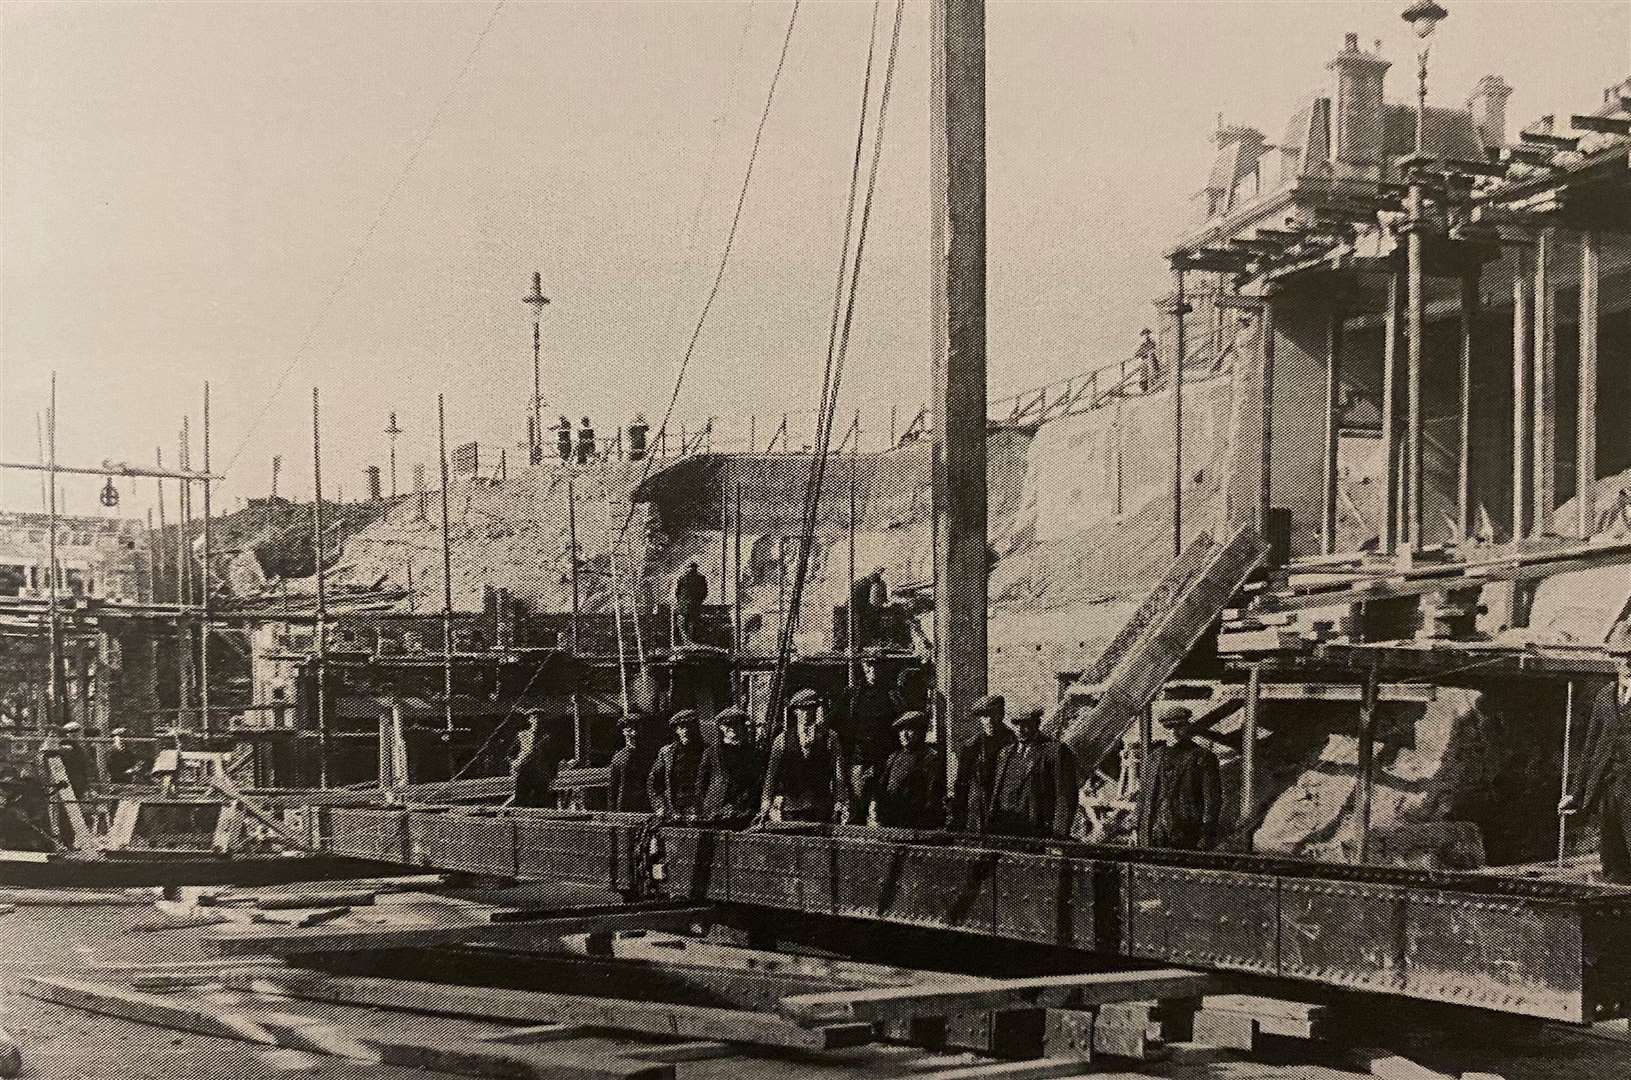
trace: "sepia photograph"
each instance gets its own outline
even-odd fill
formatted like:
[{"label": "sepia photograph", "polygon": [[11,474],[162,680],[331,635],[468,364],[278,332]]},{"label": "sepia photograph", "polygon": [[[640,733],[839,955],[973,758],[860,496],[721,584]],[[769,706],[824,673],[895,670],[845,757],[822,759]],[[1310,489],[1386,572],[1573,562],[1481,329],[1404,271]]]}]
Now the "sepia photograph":
[{"label": "sepia photograph", "polygon": [[1610,1080],[1631,1077],[1631,0],[12,0],[0,5],[0,1077],[39,1080],[386,1080],[446,1076],[507,1080]]}]

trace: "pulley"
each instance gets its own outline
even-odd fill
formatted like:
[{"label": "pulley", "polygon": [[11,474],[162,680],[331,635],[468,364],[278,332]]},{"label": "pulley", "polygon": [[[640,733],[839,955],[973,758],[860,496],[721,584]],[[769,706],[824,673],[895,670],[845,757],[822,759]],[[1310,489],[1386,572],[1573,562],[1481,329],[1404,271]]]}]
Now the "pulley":
[{"label": "pulley", "polygon": [[120,496],[112,477],[108,476],[99,497],[100,502],[104,507],[111,508],[118,506],[120,501]]}]

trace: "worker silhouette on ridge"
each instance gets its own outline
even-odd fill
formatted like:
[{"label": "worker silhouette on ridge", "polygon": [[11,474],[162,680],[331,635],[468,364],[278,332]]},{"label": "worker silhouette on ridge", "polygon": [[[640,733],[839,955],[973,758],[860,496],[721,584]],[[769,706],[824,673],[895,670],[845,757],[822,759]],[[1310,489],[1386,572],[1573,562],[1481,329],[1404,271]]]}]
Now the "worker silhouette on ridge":
[{"label": "worker silhouette on ridge", "polygon": [[681,644],[699,645],[702,610],[708,594],[707,578],[701,573],[697,562],[692,560],[678,578],[674,590],[675,610]]},{"label": "worker silhouette on ridge", "polygon": [[558,454],[562,461],[569,463],[572,459],[573,437],[573,431],[571,423],[566,416],[561,415],[555,429],[557,433]]},{"label": "worker silhouette on ridge", "polygon": [[581,419],[581,426],[578,432],[577,451],[577,461],[579,465],[588,465],[594,456],[596,440],[595,433],[588,416]]}]

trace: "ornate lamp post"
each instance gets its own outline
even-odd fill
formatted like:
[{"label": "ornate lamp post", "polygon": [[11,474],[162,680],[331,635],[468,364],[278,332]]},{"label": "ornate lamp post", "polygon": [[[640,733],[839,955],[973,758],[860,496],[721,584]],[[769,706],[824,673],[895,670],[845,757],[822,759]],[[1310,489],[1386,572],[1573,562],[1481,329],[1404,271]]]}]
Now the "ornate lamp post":
[{"label": "ornate lamp post", "polygon": [[529,442],[529,461],[533,466],[541,463],[543,442],[541,420],[541,391],[540,358],[541,319],[543,308],[551,301],[541,293],[541,273],[533,271],[531,293],[521,299],[530,308],[533,332],[533,374],[532,421]]},{"label": "ornate lamp post", "polygon": [[1426,151],[1426,102],[1429,47],[1426,42],[1449,12],[1434,0],[1415,0],[1401,14],[1424,44],[1419,54],[1415,152],[1406,163],[1409,182],[1407,213],[1408,303],[1408,446],[1406,466],[1408,476],[1406,514],[1407,552],[1412,555],[1423,550],[1423,422],[1422,399],[1423,269],[1423,191],[1421,171]]}]

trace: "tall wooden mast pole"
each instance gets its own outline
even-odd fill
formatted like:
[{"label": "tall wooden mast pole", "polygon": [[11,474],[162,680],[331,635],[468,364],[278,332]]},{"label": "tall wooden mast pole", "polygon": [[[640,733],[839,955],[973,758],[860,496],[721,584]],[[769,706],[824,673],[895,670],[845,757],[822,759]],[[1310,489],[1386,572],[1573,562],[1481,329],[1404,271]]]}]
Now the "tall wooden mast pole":
[{"label": "tall wooden mast pole", "polygon": [[312,393],[314,486],[313,521],[313,544],[316,585],[316,611],[314,635],[316,702],[319,742],[319,787],[328,787],[330,742],[326,678],[326,644],[327,618],[323,531],[323,505],[321,471],[319,395],[315,386]]},{"label": "tall wooden mast pole", "polygon": [[969,734],[971,705],[987,691],[987,503],[985,447],[987,418],[986,375],[986,191],[985,12],[983,0],[933,0],[931,66],[931,210],[934,419],[933,481],[936,510],[941,517],[936,554],[938,584],[935,601],[939,628],[936,662],[937,687],[944,700],[946,745],[957,745]]},{"label": "tall wooden mast pole", "polygon": [[[202,617],[200,629],[200,679],[201,729],[206,735],[211,731],[212,725],[209,654],[211,631],[211,612],[212,508],[211,481],[207,479],[203,481],[203,543],[201,577],[201,595]],[[204,385],[203,414],[203,471],[209,475],[211,464],[211,439],[210,386],[207,380]]]},{"label": "tall wooden mast pole", "polygon": [[444,395],[438,395],[438,429],[441,484],[441,503],[443,594],[442,622],[444,694],[444,731],[450,735],[453,729],[453,639],[452,628],[453,614],[449,496],[449,467],[446,444]]},{"label": "tall wooden mast pole", "polygon": [[62,646],[58,607],[58,525],[56,455],[57,412],[56,375],[54,370],[51,377],[47,435],[48,465],[48,555],[47,578],[48,613],[48,659],[47,726],[54,728],[60,721],[60,706],[65,689],[62,673]]}]

